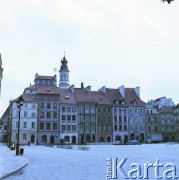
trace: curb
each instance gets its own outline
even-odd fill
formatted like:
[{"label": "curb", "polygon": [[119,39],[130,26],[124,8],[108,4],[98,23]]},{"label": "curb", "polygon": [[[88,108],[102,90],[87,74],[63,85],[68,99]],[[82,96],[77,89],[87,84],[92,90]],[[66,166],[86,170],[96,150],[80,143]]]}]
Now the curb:
[{"label": "curb", "polygon": [[2,180],[16,174],[17,173],[26,167],[29,163],[29,159],[27,159],[27,162],[19,168],[9,173],[7,173],[7,174],[0,177],[0,180]]}]

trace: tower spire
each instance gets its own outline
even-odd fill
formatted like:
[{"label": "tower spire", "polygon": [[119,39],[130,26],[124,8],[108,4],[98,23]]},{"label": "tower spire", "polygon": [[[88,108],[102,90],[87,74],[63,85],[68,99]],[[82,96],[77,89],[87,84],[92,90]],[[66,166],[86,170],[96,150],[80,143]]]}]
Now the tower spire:
[{"label": "tower spire", "polygon": [[59,80],[60,78],[59,84],[59,88],[62,89],[68,89],[69,85],[69,73],[68,64],[67,66],[68,62],[65,56],[65,50],[64,52],[64,56],[62,60],[61,58],[61,65],[59,73],[60,77]]}]

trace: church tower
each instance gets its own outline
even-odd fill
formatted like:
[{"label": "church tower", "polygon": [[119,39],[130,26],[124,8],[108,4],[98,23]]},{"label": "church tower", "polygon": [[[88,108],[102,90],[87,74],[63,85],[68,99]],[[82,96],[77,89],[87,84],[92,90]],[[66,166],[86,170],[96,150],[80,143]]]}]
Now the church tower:
[{"label": "church tower", "polygon": [[66,58],[65,59],[65,54],[63,58],[61,61],[61,67],[59,73],[60,77],[59,84],[59,88],[62,89],[68,89],[69,87],[69,70],[67,64],[68,62]]},{"label": "church tower", "polygon": [[1,93],[1,81],[3,77],[3,71],[2,64],[1,53],[0,55],[0,95]]}]

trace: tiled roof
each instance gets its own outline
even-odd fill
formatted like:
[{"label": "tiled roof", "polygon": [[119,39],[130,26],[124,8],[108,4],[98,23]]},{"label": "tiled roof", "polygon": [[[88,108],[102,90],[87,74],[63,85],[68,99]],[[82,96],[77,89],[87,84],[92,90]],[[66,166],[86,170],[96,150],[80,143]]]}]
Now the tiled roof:
[{"label": "tiled roof", "polygon": [[166,105],[163,106],[159,109],[157,110],[161,113],[173,113],[173,108],[172,107],[164,106]]},{"label": "tiled roof", "polygon": [[[23,94],[22,96],[25,102],[32,102],[37,100],[36,97],[36,95],[34,94]],[[17,99],[12,100],[13,103],[15,103],[19,97],[15,98]]]},{"label": "tiled roof", "polygon": [[116,89],[106,88],[106,91],[105,95],[109,100],[112,104],[114,102],[112,101],[116,99],[123,100],[123,98],[118,89]]},{"label": "tiled roof", "polygon": [[67,104],[73,104],[77,103],[76,98],[75,100],[74,94],[70,91],[72,90],[66,89],[59,89],[60,97],[60,103]]},{"label": "tiled roof", "polygon": [[90,91],[88,92],[87,90],[78,88],[75,88],[74,93],[75,96],[77,101],[80,102],[96,103],[101,104],[106,104],[110,105],[111,104],[109,100],[100,92],[96,91]]},{"label": "tiled roof", "polygon": [[35,86],[37,87],[37,93],[42,94],[60,94],[59,87],[55,86],[43,85],[39,85]]},{"label": "tiled roof", "polygon": [[140,99],[137,95],[134,89],[135,88],[125,88],[125,102],[127,106],[131,105],[133,101],[136,101],[138,106],[145,106],[145,102]]}]

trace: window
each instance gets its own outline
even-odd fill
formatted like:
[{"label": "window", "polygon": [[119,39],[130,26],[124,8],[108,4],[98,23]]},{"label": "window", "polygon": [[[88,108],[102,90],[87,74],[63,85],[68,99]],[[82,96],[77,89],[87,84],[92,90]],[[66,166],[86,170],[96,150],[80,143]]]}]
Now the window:
[{"label": "window", "polygon": [[40,109],[44,109],[44,103],[40,103]]},{"label": "window", "polygon": [[26,140],[26,133],[23,133],[23,140]]},{"label": "window", "polygon": [[114,109],[114,113],[116,114],[117,113],[117,109],[115,107]]},{"label": "window", "polygon": [[100,131],[102,130],[101,125],[98,126],[98,127],[99,132]]},{"label": "window", "polygon": [[84,128],[81,124],[80,126],[79,129],[80,127],[80,132],[83,132],[84,130]]},{"label": "window", "polygon": [[40,112],[40,118],[44,118],[44,112]]},{"label": "window", "polygon": [[151,131],[151,127],[149,125],[148,129],[149,133]]},{"label": "window", "polygon": [[127,125],[124,125],[124,129],[126,132],[127,128]]},{"label": "window", "polygon": [[93,115],[91,118],[91,122],[94,123],[95,123],[95,117]]},{"label": "window", "polygon": [[124,117],[124,123],[128,122],[127,121],[127,119],[125,115]]},{"label": "window", "polygon": [[103,108],[103,112],[106,112],[106,108]]},{"label": "window", "polygon": [[72,107],[72,112],[76,112],[76,107]]},{"label": "window", "polygon": [[34,109],[35,108],[35,104],[32,104],[32,108]]},{"label": "window", "polygon": [[53,112],[53,118],[55,118],[56,120],[57,116],[57,112]]},{"label": "window", "polygon": [[40,123],[40,130],[44,130],[44,123]]},{"label": "window", "polygon": [[86,126],[86,131],[89,132],[90,128],[89,126]]},{"label": "window", "polygon": [[36,114],[34,113],[32,113],[32,117],[36,117]]},{"label": "window", "polygon": [[23,128],[27,128],[27,122],[23,122]]},{"label": "window", "polygon": [[87,106],[85,109],[85,113],[88,114],[89,114],[89,108]]},{"label": "window", "polygon": [[119,130],[122,131],[122,125],[119,125]]},{"label": "window", "polygon": [[119,123],[122,123],[122,116],[119,116]]},{"label": "window", "polygon": [[64,125],[62,125],[62,131],[66,131],[66,126]]},{"label": "window", "polygon": [[85,122],[88,123],[90,122],[90,120],[88,116],[86,117],[85,118]]},{"label": "window", "polygon": [[35,129],[35,122],[32,122],[31,127],[33,129]]},{"label": "window", "polygon": [[27,111],[24,111],[24,117],[27,117]]},{"label": "window", "polygon": [[114,116],[114,123],[117,123],[117,116]]},{"label": "window", "polygon": [[66,107],[62,107],[62,111],[63,113],[66,112]]},{"label": "window", "polygon": [[53,130],[57,130],[57,123],[53,123]]},{"label": "window", "polygon": [[72,121],[76,121],[76,115],[72,115]]},{"label": "window", "polygon": [[91,114],[95,114],[95,109],[93,108],[91,108]]},{"label": "window", "polygon": [[53,109],[57,109],[57,103],[53,103]]},{"label": "window", "polygon": [[95,132],[95,128],[94,124],[91,128],[91,131],[94,132]]},{"label": "window", "polygon": [[106,131],[106,126],[103,126],[103,130]]},{"label": "window", "polygon": [[117,131],[117,125],[114,125],[114,130]]},{"label": "window", "polygon": [[42,137],[42,142],[47,142],[47,137],[48,136],[44,135]]},{"label": "window", "polygon": [[158,131],[158,129],[159,128],[155,127],[155,131]]},{"label": "window", "polygon": [[111,116],[109,114],[108,119],[109,122],[111,120]]},{"label": "window", "polygon": [[71,115],[67,115],[67,121],[71,121]]},{"label": "window", "polygon": [[66,115],[62,115],[62,121],[65,121],[66,119]]},{"label": "window", "polygon": [[72,131],[76,131],[76,125],[72,125]]},{"label": "window", "polygon": [[47,109],[51,109],[51,103],[47,103]]},{"label": "window", "polygon": [[108,107],[108,113],[112,112],[111,111],[110,107],[109,109]]},{"label": "window", "polygon": [[47,112],[47,118],[51,118],[51,112]]},{"label": "window", "polygon": [[101,108],[98,108],[98,112],[100,113],[101,112]]},{"label": "window", "polygon": [[70,132],[71,130],[71,125],[67,125],[67,131]]},{"label": "window", "polygon": [[71,112],[71,107],[67,107],[67,111],[68,113]]},{"label": "window", "polygon": [[83,108],[80,108],[80,113],[83,114]]},{"label": "window", "polygon": [[46,123],[46,130],[51,130],[51,124],[50,123]]}]

